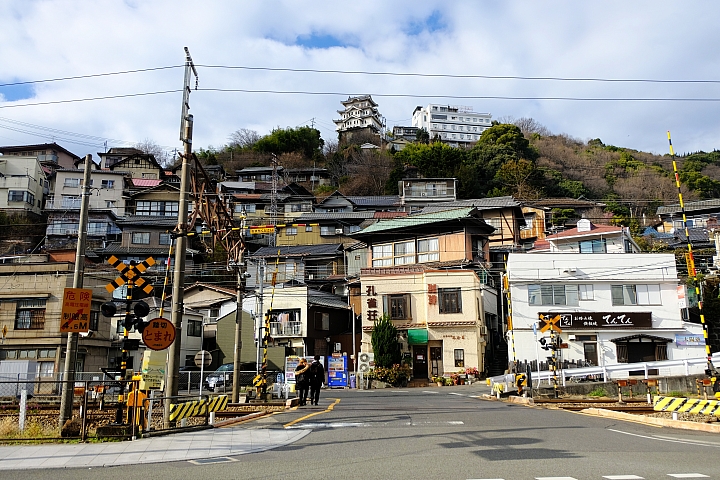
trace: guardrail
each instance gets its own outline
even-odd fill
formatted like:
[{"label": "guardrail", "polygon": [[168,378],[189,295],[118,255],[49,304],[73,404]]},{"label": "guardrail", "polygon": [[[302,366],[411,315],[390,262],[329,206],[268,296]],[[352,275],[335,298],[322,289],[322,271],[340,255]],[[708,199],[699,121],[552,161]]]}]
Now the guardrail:
[{"label": "guardrail", "polygon": [[[656,361],[648,362],[626,363],[558,370],[557,375],[560,385],[566,386],[567,379],[572,377],[601,376],[604,382],[616,379],[622,379],[630,377],[629,371],[644,371],[643,378],[649,378],[649,369],[669,368],[677,370],[675,375],[681,375],[702,374],[705,370],[707,363],[706,357],[688,359]],[[488,384],[492,386],[497,383],[503,384],[506,392],[514,389],[514,374],[508,374],[488,378]],[[549,383],[553,376],[553,371],[531,371],[533,384],[545,380]],[[720,362],[720,351],[712,356],[713,363]]]}]

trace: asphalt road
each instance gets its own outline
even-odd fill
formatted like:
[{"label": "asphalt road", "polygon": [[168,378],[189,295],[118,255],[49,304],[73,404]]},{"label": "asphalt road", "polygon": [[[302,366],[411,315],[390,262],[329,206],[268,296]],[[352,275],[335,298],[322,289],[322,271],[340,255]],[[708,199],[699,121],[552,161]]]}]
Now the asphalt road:
[{"label": "asphalt road", "polygon": [[720,478],[717,459],[720,452],[720,435],[655,427],[555,410],[542,409],[480,399],[476,396],[485,390],[481,385],[436,388],[392,389],[361,391],[323,391],[320,407],[303,407],[296,410],[263,418],[235,428],[309,428],[314,431],[293,445],[265,452],[215,460],[207,463],[181,462],[94,469],[37,470],[25,472],[3,472],[11,479],[138,479],[151,478],[174,479],[367,479],[533,479],[537,478],[614,479]]}]

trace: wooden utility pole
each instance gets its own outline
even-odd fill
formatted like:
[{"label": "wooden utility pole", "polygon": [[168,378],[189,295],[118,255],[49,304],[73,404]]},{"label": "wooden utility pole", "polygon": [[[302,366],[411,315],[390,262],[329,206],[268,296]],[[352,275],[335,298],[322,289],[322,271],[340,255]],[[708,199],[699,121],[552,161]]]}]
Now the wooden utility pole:
[{"label": "wooden utility pole", "polygon": [[[176,337],[169,350],[166,376],[165,397],[172,397],[177,396],[179,375],[182,332],[182,321],[184,310],[184,278],[187,243],[188,197],[189,164],[192,154],[193,117],[189,112],[189,98],[191,90],[190,86],[191,74],[195,75],[197,90],[197,72],[187,47],[185,47],[186,59],[184,79],[182,113],[180,139],[184,145],[182,160],[180,192],[178,211],[178,223],[175,229],[176,239],[172,299],[171,320],[176,331]],[[170,401],[166,401],[164,411],[164,423],[166,427],[170,427]]]}]

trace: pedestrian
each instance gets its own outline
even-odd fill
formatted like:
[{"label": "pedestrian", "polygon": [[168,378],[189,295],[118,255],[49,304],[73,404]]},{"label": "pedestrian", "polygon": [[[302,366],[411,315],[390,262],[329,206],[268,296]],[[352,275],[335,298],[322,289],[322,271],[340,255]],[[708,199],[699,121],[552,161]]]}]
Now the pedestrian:
[{"label": "pedestrian", "polygon": [[311,405],[318,405],[320,393],[320,389],[325,380],[325,371],[323,366],[320,362],[320,356],[315,354],[313,363],[309,366],[310,380],[310,395]]},{"label": "pedestrian", "polygon": [[299,406],[304,406],[306,404],[310,382],[309,381],[309,366],[305,358],[301,358],[295,370],[296,391],[299,399]]}]

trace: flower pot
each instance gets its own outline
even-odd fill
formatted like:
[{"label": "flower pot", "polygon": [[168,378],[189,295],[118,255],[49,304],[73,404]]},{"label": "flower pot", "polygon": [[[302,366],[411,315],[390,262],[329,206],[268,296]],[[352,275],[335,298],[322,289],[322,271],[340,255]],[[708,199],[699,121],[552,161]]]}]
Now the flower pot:
[{"label": "flower pot", "polygon": [[439,387],[444,385],[444,382],[436,382]]}]

